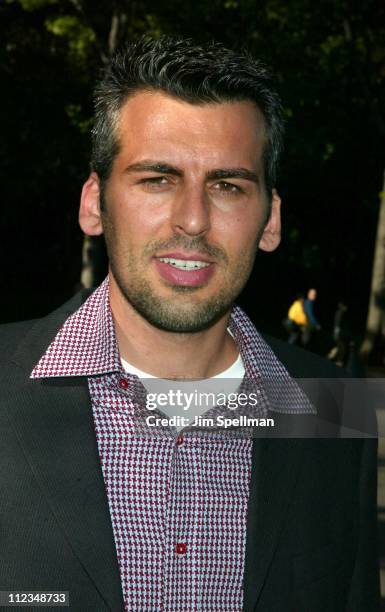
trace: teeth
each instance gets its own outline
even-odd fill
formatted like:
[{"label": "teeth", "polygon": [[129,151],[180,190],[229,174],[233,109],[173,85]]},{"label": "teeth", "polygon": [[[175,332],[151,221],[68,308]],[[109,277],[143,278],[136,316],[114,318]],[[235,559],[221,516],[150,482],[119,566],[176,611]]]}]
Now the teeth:
[{"label": "teeth", "polygon": [[182,260],[171,258],[159,258],[159,261],[171,265],[176,268],[183,270],[195,270],[204,268],[209,266],[210,264],[206,262],[191,260]]}]

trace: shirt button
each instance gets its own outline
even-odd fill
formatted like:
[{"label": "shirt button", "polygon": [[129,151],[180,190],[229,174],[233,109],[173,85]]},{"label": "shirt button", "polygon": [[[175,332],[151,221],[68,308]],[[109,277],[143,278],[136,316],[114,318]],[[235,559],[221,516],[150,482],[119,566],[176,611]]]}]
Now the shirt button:
[{"label": "shirt button", "polygon": [[181,446],[183,444],[184,440],[184,438],[182,434],[181,434],[177,437],[176,442],[176,444],[177,446]]},{"label": "shirt button", "polygon": [[119,387],[123,389],[127,389],[129,385],[127,380],[123,378],[122,377],[119,381]]},{"label": "shirt button", "polygon": [[177,554],[185,554],[187,550],[187,544],[185,543],[178,543],[176,546],[175,550]]}]

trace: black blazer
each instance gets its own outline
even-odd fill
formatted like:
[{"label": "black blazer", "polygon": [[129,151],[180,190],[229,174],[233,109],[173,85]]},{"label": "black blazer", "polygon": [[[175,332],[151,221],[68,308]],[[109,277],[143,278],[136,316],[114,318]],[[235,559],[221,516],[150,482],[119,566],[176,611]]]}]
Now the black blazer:
[{"label": "black blazer", "polygon": [[[30,380],[29,374],[65,319],[81,305],[87,295],[85,291],[44,319],[2,326],[0,333],[1,360],[0,375],[0,590],[61,590],[70,592],[70,610],[78,612],[123,611],[122,591],[108,506],[98,454],[87,382],[85,378]],[[376,511],[376,439],[275,439],[254,439],[248,518],[244,586],[244,611],[273,612],[371,612],[379,609],[379,579],[377,557]],[[336,370],[322,359],[278,341],[267,339],[278,357],[294,377],[336,377]],[[338,399],[326,389],[329,409],[338,414]],[[290,428],[293,417],[282,417],[283,432]]]}]

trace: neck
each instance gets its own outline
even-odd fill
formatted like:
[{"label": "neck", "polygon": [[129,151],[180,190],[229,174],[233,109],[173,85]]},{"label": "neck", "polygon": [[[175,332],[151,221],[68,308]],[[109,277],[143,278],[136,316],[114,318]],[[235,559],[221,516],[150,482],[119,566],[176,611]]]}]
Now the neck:
[{"label": "neck", "polygon": [[164,331],[153,326],[137,312],[122,294],[111,274],[110,277],[110,304],[115,326],[116,336],[121,357],[136,367],[156,377],[175,379],[198,379],[211,377],[228,368],[236,360],[238,353],[237,347],[227,328],[229,313],[227,314],[206,330],[195,333],[179,333]]}]

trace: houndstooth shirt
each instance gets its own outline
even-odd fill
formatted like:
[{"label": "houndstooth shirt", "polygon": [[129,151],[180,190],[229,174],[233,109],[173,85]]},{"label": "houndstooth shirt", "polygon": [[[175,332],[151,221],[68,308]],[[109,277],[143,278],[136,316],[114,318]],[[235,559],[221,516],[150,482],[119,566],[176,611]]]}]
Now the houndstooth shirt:
[{"label": "houndstooth shirt", "polygon": [[[125,610],[139,612],[196,612],[234,612],[242,610],[247,510],[251,464],[252,436],[230,432],[184,430],[178,435],[172,426],[149,432],[144,425],[148,412],[144,404],[145,389],[137,377],[124,371],[121,364],[109,302],[108,278],[78,310],[68,318],[32,372],[31,378],[74,376],[87,376],[97,441],[108,501],[120,571]],[[289,412],[311,412],[312,408],[271,350],[242,311],[235,306],[230,321],[230,329],[238,345],[248,380],[260,381],[261,397],[258,414],[266,414],[267,408]],[[264,393],[262,381],[269,381],[269,394]],[[280,403],[282,386],[285,390],[284,407]]]}]

